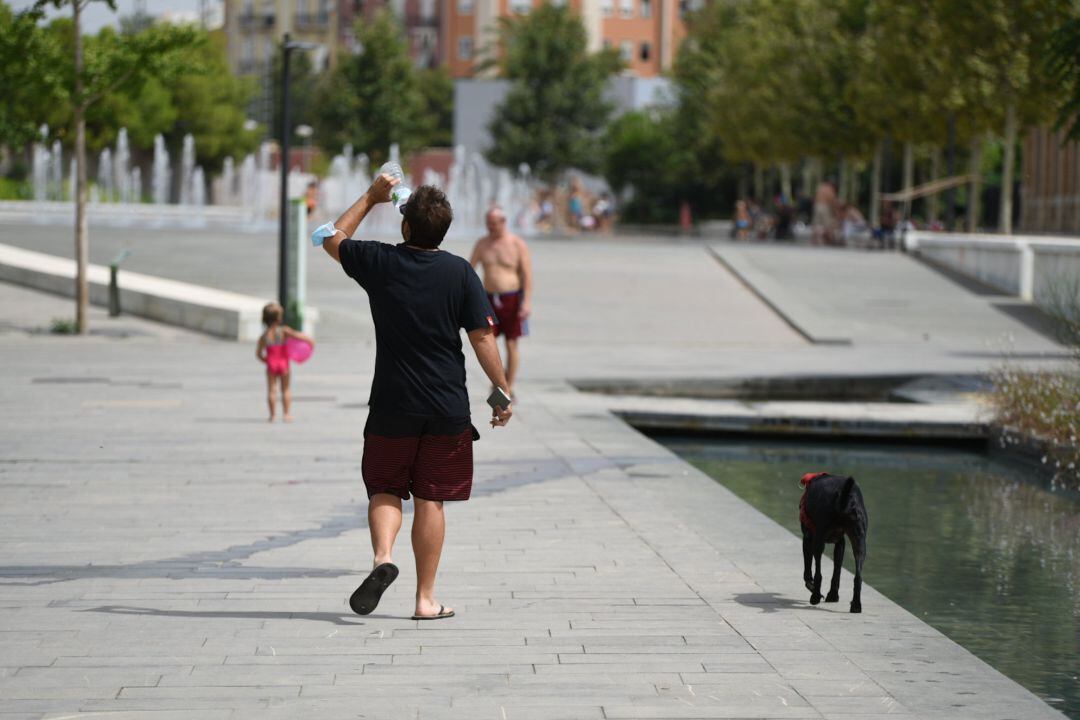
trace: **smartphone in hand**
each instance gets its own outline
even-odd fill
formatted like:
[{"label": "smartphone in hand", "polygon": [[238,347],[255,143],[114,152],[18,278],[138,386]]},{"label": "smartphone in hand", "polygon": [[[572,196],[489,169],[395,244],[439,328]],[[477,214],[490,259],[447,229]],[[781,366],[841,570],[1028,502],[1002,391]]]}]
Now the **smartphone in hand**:
[{"label": "smartphone in hand", "polygon": [[487,403],[494,409],[499,410],[504,410],[510,406],[511,402],[511,398],[500,388],[496,387],[487,399]]}]

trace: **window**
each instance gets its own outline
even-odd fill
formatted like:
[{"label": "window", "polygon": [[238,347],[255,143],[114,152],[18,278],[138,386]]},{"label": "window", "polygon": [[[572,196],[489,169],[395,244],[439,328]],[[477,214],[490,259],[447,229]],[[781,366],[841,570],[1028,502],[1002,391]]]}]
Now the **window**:
[{"label": "window", "polygon": [[458,58],[464,60],[471,60],[473,55],[473,40],[472,36],[463,36],[458,39]]},{"label": "window", "polygon": [[649,42],[641,42],[639,50],[639,57],[640,61],[644,62],[648,62],[651,57],[651,46]]},{"label": "window", "polygon": [[511,0],[510,5],[511,11],[518,14],[528,14],[532,8],[532,4],[531,0]]},{"label": "window", "polygon": [[603,17],[612,17],[614,13],[614,0],[601,0],[601,13]]},{"label": "window", "polygon": [[652,16],[652,0],[640,0],[640,14],[641,18],[646,19],[650,19]]},{"label": "window", "polygon": [[243,39],[242,50],[242,61],[245,63],[252,63],[254,60],[254,41],[251,37]]},{"label": "window", "polygon": [[564,7],[566,4],[566,0],[551,0],[551,5],[555,6],[556,7]]},{"label": "window", "polygon": [[435,0],[421,0],[420,7],[420,14],[423,21],[428,22],[435,19]]},{"label": "window", "polygon": [[631,62],[633,59],[633,42],[628,40],[620,42],[620,56],[623,61],[627,63]]},{"label": "window", "polygon": [[474,5],[473,0],[457,0],[457,11],[459,15],[473,15]]},{"label": "window", "polygon": [[629,19],[634,17],[634,6],[635,0],[620,0],[620,16],[624,19]]}]

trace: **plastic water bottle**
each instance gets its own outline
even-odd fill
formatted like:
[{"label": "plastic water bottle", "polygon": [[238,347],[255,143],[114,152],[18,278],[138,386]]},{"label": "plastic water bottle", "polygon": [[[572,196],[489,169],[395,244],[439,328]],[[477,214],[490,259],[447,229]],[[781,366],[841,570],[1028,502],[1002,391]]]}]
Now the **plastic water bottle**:
[{"label": "plastic water bottle", "polygon": [[411,195],[412,191],[404,183],[404,175],[401,166],[394,162],[385,162],[379,170],[379,174],[385,174],[397,180],[398,184],[393,187],[391,191],[391,201],[396,208],[403,214],[405,205]]}]

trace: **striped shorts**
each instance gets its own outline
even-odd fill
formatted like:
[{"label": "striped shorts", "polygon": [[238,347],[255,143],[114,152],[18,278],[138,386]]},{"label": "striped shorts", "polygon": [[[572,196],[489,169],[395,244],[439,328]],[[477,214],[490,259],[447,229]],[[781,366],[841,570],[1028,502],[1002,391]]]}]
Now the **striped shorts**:
[{"label": "striped shorts", "polygon": [[472,443],[480,438],[469,417],[453,418],[381,413],[373,410],[369,415],[365,428],[362,474],[369,498],[376,493],[389,493],[408,501],[411,494],[419,498],[434,501],[453,501],[470,499],[473,474]]}]

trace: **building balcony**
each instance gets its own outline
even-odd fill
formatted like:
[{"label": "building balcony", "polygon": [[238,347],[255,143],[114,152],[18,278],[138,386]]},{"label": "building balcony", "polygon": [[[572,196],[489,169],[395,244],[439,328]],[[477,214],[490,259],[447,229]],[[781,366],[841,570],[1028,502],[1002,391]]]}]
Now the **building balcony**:
[{"label": "building balcony", "polygon": [[296,29],[326,29],[329,25],[330,18],[328,12],[323,12],[319,13],[297,13],[294,17],[295,22],[294,25]]},{"label": "building balcony", "polygon": [[242,29],[251,30],[274,28],[276,18],[274,13],[260,13],[244,12],[238,16],[238,24]]}]

